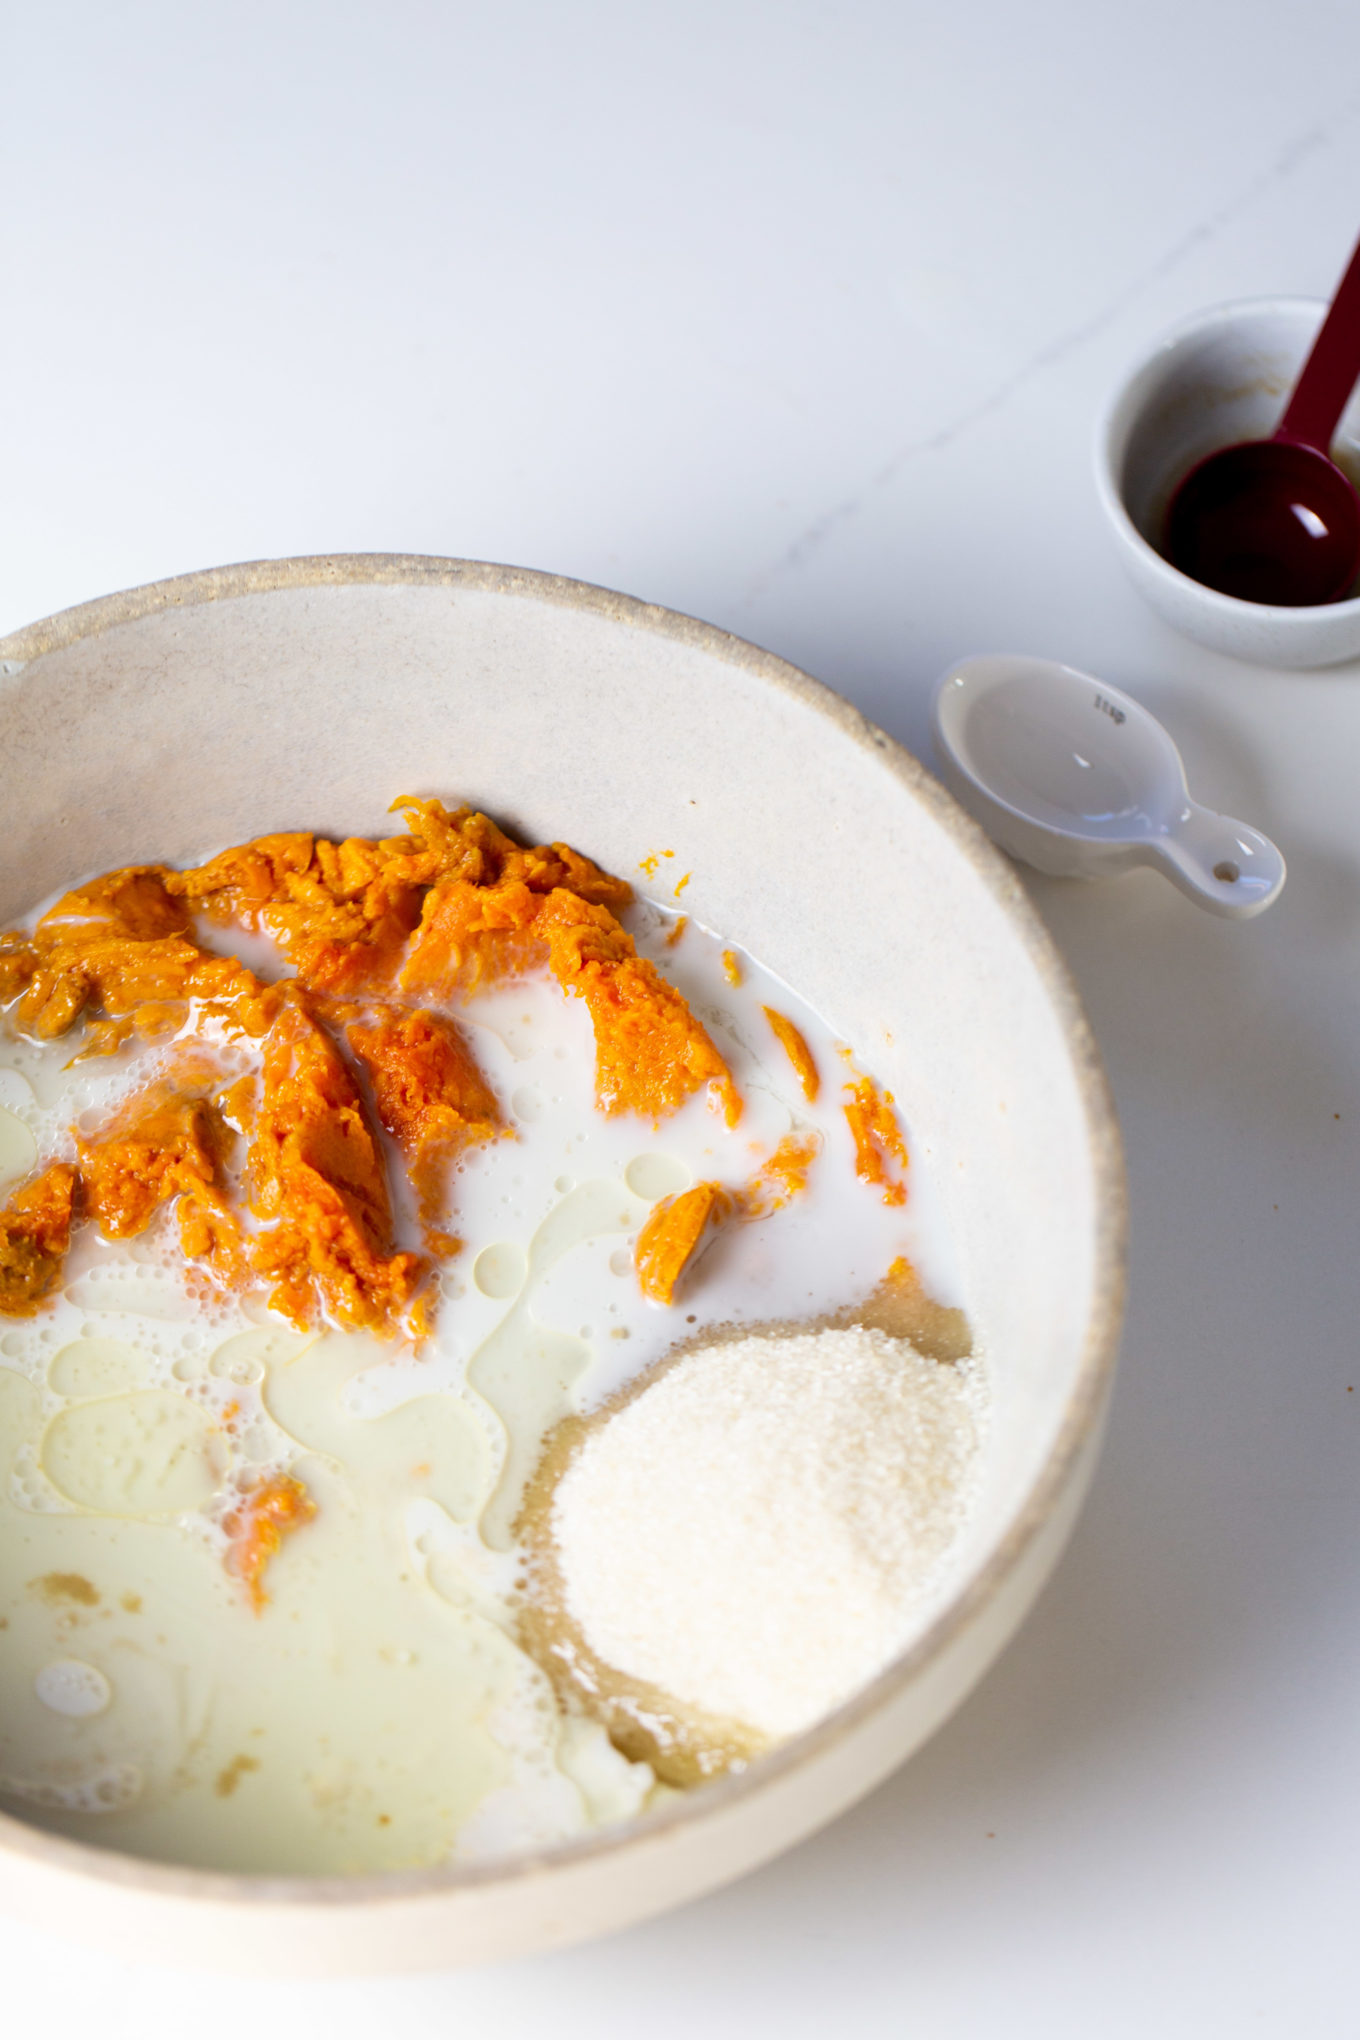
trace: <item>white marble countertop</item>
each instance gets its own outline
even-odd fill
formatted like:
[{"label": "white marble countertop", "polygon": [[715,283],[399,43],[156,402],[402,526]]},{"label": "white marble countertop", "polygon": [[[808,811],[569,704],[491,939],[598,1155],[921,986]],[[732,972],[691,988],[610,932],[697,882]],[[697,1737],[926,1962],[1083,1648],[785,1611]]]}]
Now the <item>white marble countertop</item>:
[{"label": "white marble countertop", "polygon": [[1331,290],[1360,221],[1360,17],[1346,0],[1147,0],[1137,7],[907,0],[512,0],[485,10],[431,0],[230,0],[219,9],[63,0],[12,12],[5,29],[0,631],[106,590],[229,559],[350,549],[458,554],[553,568],[696,613],[792,657],[920,750],[931,682],[956,654],[1001,648],[1055,655],[1106,676],[1155,708],[1181,742],[1198,797],[1265,827],[1290,859],[1287,893],[1259,924],[1216,924],[1154,877],[1032,887],[1087,996],[1126,1125],[1134,1209],[1132,1305],[1110,1443],[1074,1544],[1036,1614],[976,1695],[909,1767],[831,1830],[737,1887],[615,1940],[506,1968],[355,1984],[262,1984],[135,1969],[0,1923],[7,2032],[226,2040],[269,2018],[302,2035],[726,2035],[1159,2036],[1356,2030],[1350,1967],[1360,1743],[1360,1277],[1355,1188],[1360,1162],[1360,671],[1295,677],[1241,667],[1174,638],[1127,589],[1093,503],[1088,450],[1095,407],[1127,361],[1167,324],[1216,299]]}]

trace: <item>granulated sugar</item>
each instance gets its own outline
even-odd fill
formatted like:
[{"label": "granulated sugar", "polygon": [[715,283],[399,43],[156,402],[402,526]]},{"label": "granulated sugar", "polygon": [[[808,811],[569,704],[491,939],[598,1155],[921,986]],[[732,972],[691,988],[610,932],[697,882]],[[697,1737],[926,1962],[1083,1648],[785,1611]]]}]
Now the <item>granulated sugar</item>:
[{"label": "granulated sugar", "polygon": [[874,1675],[902,1645],[967,1511],[987,1403],[984,1373],[974,1360],[945,1365],[922,1357],[906,1342],[869,1330],[837,1330],[780,1337],[749,1337],[693,1350],[588,1436],[560,1482],[553,1517],[560,1573],[569,1612],[596,1655],[627,1676],[660,1688],[680,1702],[777,1738],[803,1729]]}]

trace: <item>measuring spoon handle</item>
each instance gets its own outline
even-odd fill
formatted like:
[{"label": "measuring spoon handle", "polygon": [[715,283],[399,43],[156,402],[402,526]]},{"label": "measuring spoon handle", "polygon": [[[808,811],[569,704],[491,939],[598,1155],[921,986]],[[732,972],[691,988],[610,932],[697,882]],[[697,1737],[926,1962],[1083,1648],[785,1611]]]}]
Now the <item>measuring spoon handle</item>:
[{"label": "measuring spoon handle", "polygon": [[1285,860],[1275,844],[1261,832],[1233,818],[1215,813],[1188,799],[1170,829],[1146,841],[1145,860],[1159,866],[1185,894],[1210,911],[1226,918],[1245,919],[1264,911],[1278,896],[1286,877]]},{"label": "measuring spoon handle", "polygon": [[1358,242],[1273,438],[1304,446],[1328,456],[1332,435],[1360,374],[1360,246]]}]

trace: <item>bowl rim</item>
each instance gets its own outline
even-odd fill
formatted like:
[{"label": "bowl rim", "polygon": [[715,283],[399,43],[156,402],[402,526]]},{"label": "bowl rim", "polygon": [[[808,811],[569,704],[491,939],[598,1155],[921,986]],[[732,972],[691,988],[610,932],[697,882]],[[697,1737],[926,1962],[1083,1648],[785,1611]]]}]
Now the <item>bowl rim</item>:
[{"label": "bowl rim", "polygon": [[1325,299],[1302,296],[1276,295],[1232,300],[1202,309],[1171,326],[1126,369],[1099,412],[1093,440],[1093,469],[1098,497],[1120,540],[1137,555],[1141,564],[1168,590],[1197,603],[1206,615],[1304,635],[1321,620],[1360,618],[1360,595],[1338,602],[1300,607],[1249,602],[1210,588],[1175,568],[1145,537],[1132,520],[1115,479],[1116,449],[1121,453],[1138,412],[1131,408],[1147,373],[1180,346],[1206,330],[1231,328],[1249,317],[1275,313],[1312,314],[1319,322],[1328,305]]},{"label": "bowl rim", "polygon": [[71,607],[0,638],[0,683],[36,658],[159,612],[285,589],[344,585],[448,587],[518,597],[607,617],[639,630],[697,646],[763,680],[824,720],[893,776],[929,813],[974,869],[1014,927],[1053,1007],[1067,1049],[1085,1121],[1094,1184],[1096,1219],[1091,1306],[1077,1372],[1048,1456],[1002,1537],[912,1645],[837,1709],[754,1764],[643,1816],[566,1841],[487,1861],[345,1875],[224,1872],[152,1860],[48,1833],[0,1811],[0,1852],[127,1891],[212,1905],[344,1909],[454,1896],[458,1892],[518,1885],[708,1821],[819,1761],[886,1706],[964,1631],[1016,1573],[1062,1498],[1105,1409],[1121,1331],[1127,1272],[1128,1201],[1122,1142],[1109,1081],[1073,979],[1015,870],[947,790],[919,761],[834,691],[777,655],[699,619],[585,582],[535,570],[453,558],[403,554],[338,554],[251,561],[168,578]]}]

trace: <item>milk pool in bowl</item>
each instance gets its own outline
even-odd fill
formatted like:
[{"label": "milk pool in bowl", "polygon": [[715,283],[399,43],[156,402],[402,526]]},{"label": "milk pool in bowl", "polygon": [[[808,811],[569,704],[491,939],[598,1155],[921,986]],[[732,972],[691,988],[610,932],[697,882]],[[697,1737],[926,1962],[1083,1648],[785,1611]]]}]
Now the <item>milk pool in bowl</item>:
[{"label": "milk pool in bowl", "polygon": [[[253,1295],[231,1296],[186,1266],[164,1216],[135,1240],[109,1241],[88,1225],[76,1234],[60,1291],[29,1319],[0,1319],[0,1802],[31,1823],[134,1855],[221,1870],[325,1874],[488,1859],[642,1814],[669,1794],[648,1764],[622,1756],[590,1713],[566,1707],[519,1639],[524,1573],[515,1527],[526,1484],[555,1425],[615,1398],[677,1344],[713,1327],[817,1322],[868,1296],[904,1257],[941,1305],[963,1302],[924,1158],[912,1150],[905,1203],[860,1177],[842,1092],[860,1073],[836,1032],[754,959],[666,907],[640,901],[622,915],[640,950],[685,997],[729,1066],[745,1108],[735,1127],[700,1093],[661,1123],[595,1109],[590,1015],[544,976],[526,976],[459,1003],[456,1016],[513,1134],[470,1152],[458,1164],[447,1223],[462,1245],[440,1268],[433,1334],[416,1348],[337,1328],[300,1333]],[[36,1043],[0,1033],[0,1203],[37,1161],[73,1154],[72,1128],[96,1128],[157,1065],[154,1047],[71,1064],[72,1042]],[[644,1297],[633,1262],[638,1233],[657,1203],[705,1180],[740,1181],[798,1130],[821,1144],[804,1189],[766,1217],[719,1234],[668,1309]],[[311,1510],[277,1540],[253,1597],[230,1562],[245,1495],[297,1489]],[[791,1019],[810,1049],[822,1086],[810,1102],[766,1011]]]}]

